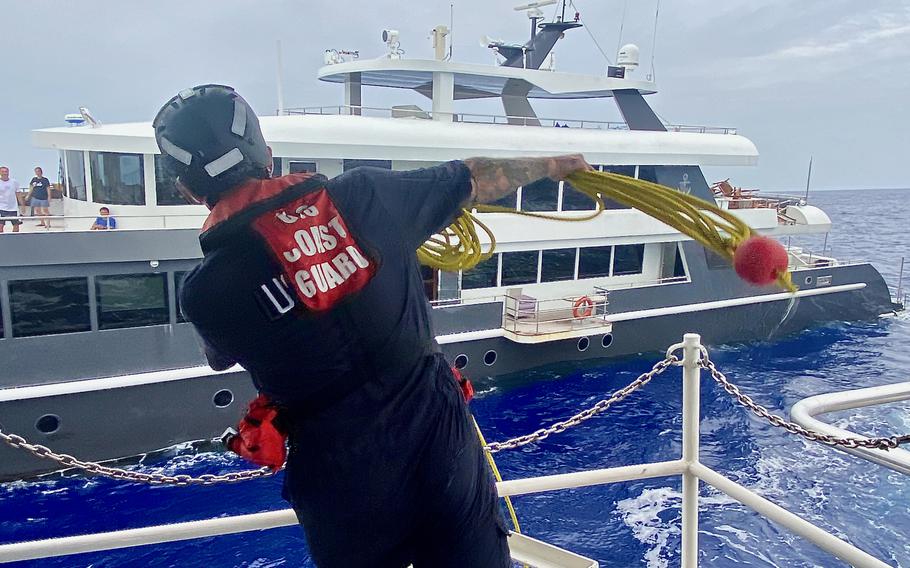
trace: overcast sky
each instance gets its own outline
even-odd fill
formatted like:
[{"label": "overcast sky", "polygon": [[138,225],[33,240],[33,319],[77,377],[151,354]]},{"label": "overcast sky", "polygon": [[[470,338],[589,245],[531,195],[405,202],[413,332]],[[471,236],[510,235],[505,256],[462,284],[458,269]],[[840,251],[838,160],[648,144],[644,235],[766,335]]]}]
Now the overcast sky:
[{"label": "overcast sky", "polygon": [[[812,186],[819,189],[910,187],[910,0],[662,0],[654,39],[655,0],[574,0],[588,29],[571,30],[555,49],[557,70],[603,74],[606,62],[587,32],[591,33],[611,59],[615,58],[624,6],[628,4],[621,41],[640,45],[642,66],[633,76],[645,77],[653,54],[659,92],[647,98],[658,114],[671,123],[736,127],[757,145],[761,156],[758,168],[709,169],[708,179],[731,177],[738,184],[776,191],[805,187],[808,158],[814,156]],[[43,165],[47,174],[56,172],[56,153],[31,147],[30,129],[62,125],[64,115],[86,105],[101,122],[151,120],[162,103],[180,89],[200,83],[219,82],[235,86],[260,114],[275,113],[276,40],[281,39],[284,55],[284,96],[287,107],[341,104],[342,87],[314,79],[326,48],[359,49],[362,59],[383,55],[382,28],[399,29],[406,57],[432,58],[429,29],[449,22],[449,2],[220,0],[216,1],[3,0],[0,45],[4,65],[0,95],[0,163],[10,165],[14,178],[28,182],[33,165]],[[457,61],[491,63],[494,57],[478,43],[481,35],[523,43],[529,30],[525,14],[511,10],[520,0],[454,0],[454,54]],[[539,115],[609,120],[619,117],[611,100],[593,102],[566,102],[539,105]],[[365,106],[414,103],[429,107],[428,101],[407,91],[364,89]],[[493,102],[475,103],[461,108],[481,112],[502,112]]]}]

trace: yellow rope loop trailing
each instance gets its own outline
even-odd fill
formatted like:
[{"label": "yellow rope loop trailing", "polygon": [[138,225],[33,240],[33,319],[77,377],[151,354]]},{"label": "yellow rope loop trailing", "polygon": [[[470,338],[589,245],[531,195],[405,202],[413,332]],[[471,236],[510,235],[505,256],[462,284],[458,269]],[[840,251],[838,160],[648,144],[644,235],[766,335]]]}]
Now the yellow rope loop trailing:
[{"label": "yellow rope loop trailing", "polygon": [[[516,512],[511,501],[510,497],[506,496],[504,499],[512,521],[515,532],[520,534],[521,531]],[[484,454],[490,467],[496,481],[500,483],[503,479],[500,473],[493,457],[489,450],[484,450]],[[479,439],[482,446],[486,447],[487,443],[476,420],[472,414],[472,420]]]},{"label": "yellow rope loop trailing", "polygon": [[[595,212],[579,216],[562,216],[543,213],[518,211],[506,207],[477,204],[476,211],[487,213],[507,213],[542,219],[574,222],[591,220],[601,214],[606,208],[604,200],[608,199],[639,210],[690,237],[732,263],[736,248],[753,234],[751,228],[734,215],[704,200],[655,183],[607,172],[579,171],[566,177],[572,187],[595,201]],[[492,231],[468,210],[464,210],[461,216],[439,236],[434,236],[418,250],[418,258],[423,264],[446,271],[468,270],[492,256],[496,242]],[[789,272],[778,275],[777,284],[791,292],[797,291]],[[485,232],[490,243],[488,250],[483,251],[476,229],[477,225]]]}]

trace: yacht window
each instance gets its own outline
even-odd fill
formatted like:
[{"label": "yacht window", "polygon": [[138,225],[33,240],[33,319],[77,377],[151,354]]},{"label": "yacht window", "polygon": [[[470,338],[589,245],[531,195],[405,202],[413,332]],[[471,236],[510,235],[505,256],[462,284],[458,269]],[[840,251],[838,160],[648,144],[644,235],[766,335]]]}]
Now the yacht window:
[{"label": "yacht window", "polygon": [[558,200],[558,182],[548,178],[543,178],[532,183],[522,187],[522,192],[521,209],[525,211],[556,211]]},{"label": "yacht window", "polygon": [[165,324],[169,323],[166,274],[135,274],[99,276],[95,278],[99,329],[112,329]]},{"label": "yacht window", "polygon": [[[289,174],[300,173],[313,173],[317,172],[317,166],[316,162],[306,161],[289,161]],[[389,166],[385,169],[391,169],[391,163],[388,162]],[[345,171],[349,168],[345,165]],[[360,164],[363,165],[374,165],[372,164]],[[380,168],[384,166],[376,166]]]},{"label": "yacht window", "polygon": [[613,173],[630,177],[634,178],[635,174],[635,165],[605,165],[601,167],[601,171]]},{"label": "yacht window", "polygon": [[685,277],[686,273],[684,264],[682,256],[683,255],[682,248],[682,244],[677,244],[673,272],[673,277],[676,278],[681,277]]},{"label": "yacht window", "polygon": [[643,268],[643,262],[644,244],[638,244],[634,245],[619,245],[615,247],[613,269],[613,276],[641,273]]},{"label": "yacht window", "polygon": [[464,271],[462,274],[462,289],[472,289],[492,287],[497,287],[498,263],[499,255],[495,255],[490,258],[481,262],[471,270]]},{"label": "yacht window", "polygon": [[538,259],[539,251],[521,251],[519,252],[507,252],[502,254],[502,265],[501,286],[508,286],[520,284],[537,283],[538,265]]},{"label": "yacht window", "polygon": [[158,205],[187,205],[188,203],[184,197],[180,194],[175,185],[176,177],[164,167],[164,162],[159,154],[154,156],[156,187],[156,200]]},{"label": "yacht window", "polygon": [[642,165],[644,166],[639,166],[639,179],[655,183],[659,183],[657,177],[657,170],[658,166],[646,166]]},{"label": "yacht window", "polygon": [[541,282],[548,282],[570,280],[574,279],[576,249],[562,249],[546,250],[542,251],[541,274]]},{"label": "yacht window", "polygon": [[592,211],[596,209],[596,205],[594,201],[586,195],[575,189],[572,185],[567,182],[563,182],[563,190],[562,211]]},{"label": "yacht window", "polygon": [[391,170],[392,168],[392,164],[390,160],[378,160],[356,159],[343,159],[343,171],[345,172],[351,169],[359,167],[373,167]]},{"label": "yacht window", "polygon": [[722,257],[711,250],[707,248],[704,248],[705,256],[707,267],[711,270],[727,270],[731,268],[730,263]]},{"label": "yacht window", "polygon": [[578,275],[579,279],[586,278],[606,277],[610,275],[610,267],[612,250],[612,246],[603,246],[601,247],[595,247],[581,248],[579,252],[579,262]]},{"label": "yacht window", "polygon": [[490,203],[493,205],[504,207],[511,209],[517,209],[517,192],[514,192],[502,198]]},{"label": "yacht window", "polygon": [[183,323],[187,321],[182,314],[180,300],[180,295],[183,285],[183,281],[188,271],[174,271],[175,292],[176,314],[176,321],[179,323]]},{"label": "yacht window", "polygon": [[71,150],[66,150],[65,155],[67,176],[66,183],[67,196],[71,198],[85,201],[87,200],[86,187],[86,181],[83,152]]},{"label": "yacht window", "polygon": [[272,168],[271,177],[275,178],[276,177],[282,177],[282,169],[281,158],[277,157],[272,157]]},{"label": "yacht window", "polygon": [[145,205],[143,158],[141,154],[132,154],[105,152],[89,152],[93,196],[93,201],[98,203],[128,205]]},{"label": "yacht window", "polygon": [[9,288],[12,330],[13,337],[24,337],[65,333],[90,331],[91,327],[89,310],[88,279],[83,277],[74,278],[44,279],[9,281]]}]

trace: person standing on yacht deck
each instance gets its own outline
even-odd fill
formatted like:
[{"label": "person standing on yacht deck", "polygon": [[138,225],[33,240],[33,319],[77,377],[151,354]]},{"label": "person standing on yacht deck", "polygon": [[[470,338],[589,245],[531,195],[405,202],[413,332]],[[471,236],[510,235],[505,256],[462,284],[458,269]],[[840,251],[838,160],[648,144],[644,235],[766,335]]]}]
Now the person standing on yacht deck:
[{"label": "person standing on yacht deck", "polygon": [[313,559],[319,567],[441,567],[504,568],[510,565],[505,527],[492,478],[460,389],[436,343],[415,251],[430,235],[446,226],[471,202],[492,202],[543,176],[558,180],[577,170],[590,168],[580,155],[520,160],[472,158],[411,172],[359,167],[330,180],[311,172],[270,179],[272,158],[251,107],[228,86],[206,85],[182,91],[162,108],[153,123],[164,166],[176,177],[178,190],[193,202],[205,204],[211,211],[199,238],[205,259],[184,278],[180,300],[183,313],[200,334],[210,366],[221,370],[237,362],[249,371],[258,390],[279,406],[290,444],[283,495],[292,505],[305,532]]},{"label": "person standing on yacht deck", "polygon": [[12,225],[12,232],[17,233],[21,224],[19,217],[19,207],[17,199],[18,182],[14,179],[10,179],[9,174],[9,170],[5,165],[0,168],[0,233],[4,233],[6,222],[4,218],[13,217],[10,221]]},{"label": "person standing on yacht deck", "polygon": [[43,176],[43,171],[41,167],[36,167],[34,170],[35,175],[29,183],[29,193],[27,199],[34,211],[34,215],[41,217],[38,226],[41,227],[50,228],[49,212],[50,184],[49,180]]}]

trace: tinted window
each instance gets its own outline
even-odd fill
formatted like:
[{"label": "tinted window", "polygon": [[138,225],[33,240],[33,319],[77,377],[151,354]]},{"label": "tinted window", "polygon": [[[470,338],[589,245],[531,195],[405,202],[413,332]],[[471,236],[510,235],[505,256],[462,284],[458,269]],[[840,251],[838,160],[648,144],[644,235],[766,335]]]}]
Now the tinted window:
[{"label": "tinted window", "polygon": [[619,245],[615,247],[613,269],[613,275],[637,274],[642,272],[644,244],[638,244],[636,245]]},{"label": "tinted window", "polygon": [[556,211],[558,200],[558,182],[548,178],[544,178],[522,187],[521,209],[527,211]]},{"label": "tinted window", "polygon": [[135,274],[131,275],[119,275],[99,276],[95,278],[99,329],[111,329],[165,324],[169,323],[166,279],[164,274]]},{"label": "tinted window", "polygon": [[621,175],[634,178],[635,174],[635,166],[631,165],[605,165],[601,166],[601,170],[607,172],[615,173]]},{"label": "tinted window", "polygon": [[686,275],[685,268],[682,257],[682,252],[681,245],[677,245],[676,253],[674,262],[673,277],[685,277]]},{"label": "tinted window", "polygon": [[471,289],[493,287],[497,287],[498,259],[499,255],[494,255],[491,258],[481,262],[471,270],[464,271],[462,275],[462,289]]},{"label": "tinted window", "polygon": [[87,278],[64,278],[60,279],[44,279],[13,281],[9,282],[10,304],[13,336],[21,337],[87,331],[91,330],[89,307],[88,284]]},{"label": "tinted window", "polygon": [[86,181],[83,154],[81,151],[65,150],[66,169],[67,173],[66,184],[67,195],[71,198],[85,201],[87,199],[86,190]]},{"label": "tinted window", "polygon": [[584,278],[591,278],[609,276],[610,274],[611,246],[605,246],[603,247],[595,247],[581,248],[579,252],[579,271],[578,275],[579,279]]},{"label": "tinted window", "polygon": [[392,168],[391,161],[387,160],[370,160],[348,159],[343,159],[343,171],[347,171],[354,168],[364,166],[382,168],[391,170]]},{"label": "tinted window", "polygon": [[657,178],[657,166],[639,166],[639,179],[655,183],[658,183]]},{"label": "tinted window", "polygon": [[586,195],[575,189],[570,183],[564,181],[563,186],[563,192],[562,211],[587,211],[596,209],[596,203]]},{"label": "tinted window", "polygon": [[178,191],[175,185],[176,177],[174,176],[164,168],[164,162],[158,154],[154,156],[157,205],[186,205],[188,203]]},{"label": "tinted window", "polygon": [[131,205],[145,205],[144,178],[142,155],[104,152],[89,152],[93,195],[93,201],[100,203]]},{"label": "tinted window", "polygon": [[576,249],[557,249],[555,250],[546,250],[542,251],[541,277],[541,282],[547,282],[569,280],[574,279]]},{"label": "tinted window", "polygon": [[519,252],[507,252],[502,254],[502,263],[501,286],[507,286],[519,284],[536,283],[537,279],[538,257],[538,251],[521,251]]},{"label": "tinted window", "polygon": [[273,178],[276,177],[280,177],[282,174],[282,169],[281,158],[277,157],[273,157],[272,162],[272,171],[271,173]]},{"label": "tinted window", "polygon": [[517,194],[518,193],[514,192],[502,198],[491,203],[493,205],[504,207],[514,210],[517,209]]},{"label": "tinted window", "polygon": [[[289,173],[315,173],[317,170],[316,163],[307,161],[289,161]],[[383,162],[383,164],[387,163],[390,165],[385,169],[391,169],[391,162]],[[360,164],[363,165],[374,165],[372,164]],[[345,169],[347,169],[347,165],[345,165]],[[381,168],[385,166],[377,166]]]}]

